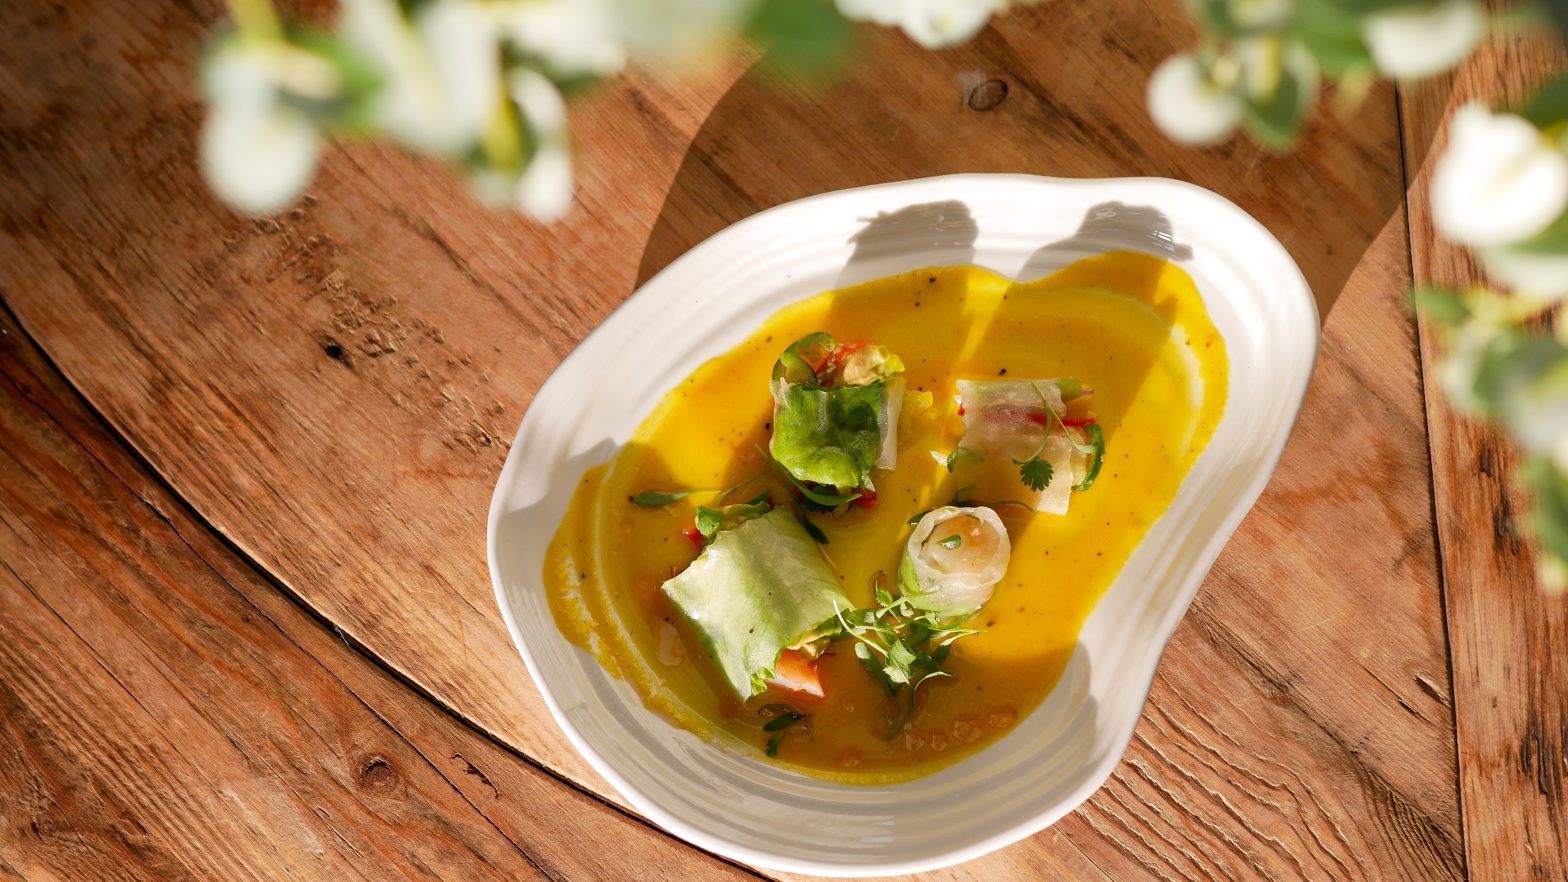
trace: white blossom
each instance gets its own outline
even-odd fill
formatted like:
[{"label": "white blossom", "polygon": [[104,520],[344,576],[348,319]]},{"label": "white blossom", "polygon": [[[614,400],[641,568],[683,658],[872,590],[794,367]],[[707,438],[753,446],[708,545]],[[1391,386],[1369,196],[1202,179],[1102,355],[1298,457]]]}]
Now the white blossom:
[{"label": "white blossom", "polygon": [[552,73],[564,76],[603,76],[618,72],[626,64],[627,52],[621,41],[618,11],[613,0],[535,0],[497,4],[496,14],[508,38],[520,49],[539,58]]},{"label": "white blossom", "polygon": [[898,25],[906,3],[902,0],[836,0],[836,5],[839,11],[845,18],[855,21],[863,21],[885,27],[894,27]]},{"label": "white blossom", "polygon": [[1230,0],[1229,9],[1232,20],[1240,27],[1246,29],[1277,29],[1288,23],[1296,10],[1295,0]]},{"label": "white blossom", "polygon": [[410,23],[394,0],[343,0],[342,30],[346,39],[375,63],[385,82],[376,100],[376,114],[382,127],[408,145],[433,152],[456,153],[473,143],[501,99],[499,28],[486,4],[472,0],[439,0],[423,6],[416,21]]},{"label": "white blossom", "polygon": [[200,137],[201,172],[218,196],[237,210],[260,215],[279,210],[297,200],[312,175],[321,146],[318,130],[305,113],[285,101],[277,85],[278,64],[292,61],[308,68],[301,80],[321,76],[320,59],[303,52],[228,44],[214,53],[203,73],[203,83],[211,106]]},{"label": "white blossom", "polygon": [[1568,472],[1568,373],[1560,364],[1556,370],[1548,369],[1521,391],[1517,400],[1511,405],[1510,423],[1520,443],[1525,449],[1545,455],[1560,469]]},{"label": "white blossom", "polygon": [[1203,146],[1216,143],[1227,137],[1239,124],[1243,115],[1242,101],[1230,91],[1214,84],[1193,55],[1184,53],[1170,57],[1156,68],[1148,83],[1148,101],[1150,114],[1156,124],[1173,140],[1193,146]]},{"label": "white blossom", "polygon": [[1488,273],[1497,281],[1523,294],[1541,298],[1568,298],[1568,252],[1524,251],[1507,245],[1480,249],[1479,255]]},{"label": "white blossom", "polygon": [[1000,0],[835,0],[840,13],[852,20],[866,21],[885,26],[898,26],[915,42],[928,48],[942,48],[967,41],[984,28],[991,15],[1006,4]]},{"label": "white blossom", "polygon": [[515,202],[524,211],[541,222],[553,222],[563,217],[571,206],[573,191],[572,166],[567,135],[567,119],[564,101],[554,83],[535,71],[520,68],[511,72],[509,83],[511,95],[535,140],[534,154],[515,186]]},{"label": "white blossom", "polygon": [[1371,14],[1362,23],[1363,36],[1379,69],[1394,77],[1419,77],[1431,75],[1451,68],[1475,47],[1483,32],[1485,21],[1480,8],[1473,0],[1439,0],[1435,3],[1411,5]]},{"label": "white blossom", "polygon": [[742,25],[757,6],[757,0],[611,0],[620,26],[620,37],[633,52],[656,56],[668,63],[690,63],[693,55],[703,54],[722,42],[729,31]]},{"label": "white blossom", "polygon": [[1521,116],[1509,114],[1495,114],[1480,104],[1470,104],[1458,110],[1451,123],[1449,144],[1436,169],[1431,189],[1433,216],[1438,227],[1446,236],[1471,247],[1497,246],[1520,242],[1541,232],[1568,209],[1568,155]]}]

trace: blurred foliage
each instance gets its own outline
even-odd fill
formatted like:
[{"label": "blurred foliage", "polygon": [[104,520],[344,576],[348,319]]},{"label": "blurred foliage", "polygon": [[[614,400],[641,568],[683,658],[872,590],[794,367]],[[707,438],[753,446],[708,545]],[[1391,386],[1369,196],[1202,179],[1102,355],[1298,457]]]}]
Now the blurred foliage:
[{"label": "blurred foliage", "polygon": [[[464,169],[480,196],[545,221],[560,220],[571,206],[572,180],[565,97],[619,71],[629,60],[674,66],[738,39],[752,44],[771,73],[820,78],[840,68],[855,45],[854,22],[898,28],[923,47],[938,48],[969,40],[994,14],[1027,0],[343,0],[341,16],[330,30],[285,23],[268,0],[228,0],[234,23],[215,34],[202,60],[202,85],[210,107],[200,146],[204,173],[216,192],[238,210],[263,214],[285,208],[303,193],[325,139],[385,137]],[[1475,104],[1457,112],[1432,182],[1433,215],[1440,231],[1473,251],[1497,287],[1422,291],[1417,302],[1447,338],[1442,383],[1457,406],[1510,432],[1528,456],[1518,480],[1535,495],[1530,531],[1539,543],[1545,584],[1568,583],[1568,337],[1563,303],[1568,299],[1568,74],[1548,82],[1522,107],[1496,111]],[[1491,32],[1559,28],[1568,36],[1568,0],[1522,1],[1494,14],[1476,0],[1184,0],[1201,33],[1198,45],[1163,62],[1151,75],[1147,97],[1152,118],[1171,138],[1196,147],[1215,144],[1241,133],[1272,150],[1288,150],[1320,108],[1325,84],[1334,89],[1333,108],[1348,114],[1380,77],[1417,78],[1451,70]]]}]

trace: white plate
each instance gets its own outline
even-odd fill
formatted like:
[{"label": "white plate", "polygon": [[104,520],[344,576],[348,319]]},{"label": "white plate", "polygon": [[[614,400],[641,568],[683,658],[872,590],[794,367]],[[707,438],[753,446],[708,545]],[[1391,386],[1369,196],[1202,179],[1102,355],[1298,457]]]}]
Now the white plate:
[{"label": "white plate", "polygon": [[[1219,551],[1262,490],[1285,444],[1313,370],[1319,325],[1314,301],[1300,271],[1278,241],[1233,203],[1197,186],[1165,179],[1075,180],[974,174],[916,180],[818,195],[759,213],[713,235],[651,279],[565,359],[541,389],[523,420],[495,490],[489,521],[489,561],[498,603],[514,641],[559,724],[585,758],[649,819],[688,841],[738,861],[788,871],[844,876],[907,873],[955,864],[1034,834],[1078,806],[1104,782],[1124,752],[1150,689],[1159,657]],[[584,468],[609,460],[662,396],[701,364],[738,343],[778,308],[821,291],[926,266],[972,263],[1021,280],[1035,279],[1084,256],[1116,249],[1138,250],[1173,259],[1193,276],[1228,350],[1230,387],[1222,421],[1165,515],[1155,523],[1089,618],[1060,683],[1043,704],[996,744],[936,774],[898,785],[867,787],[825,783],[767,764],[751,749],[726,749],[669,725],[556,630],[540,580],[545,551]]]}]

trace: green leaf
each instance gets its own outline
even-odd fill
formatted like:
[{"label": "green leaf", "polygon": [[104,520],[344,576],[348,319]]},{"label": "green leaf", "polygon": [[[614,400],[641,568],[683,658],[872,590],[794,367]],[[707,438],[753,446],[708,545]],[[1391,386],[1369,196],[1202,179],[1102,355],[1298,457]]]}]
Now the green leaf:
[{"label": "green leaf", "polygon": [[806,716],[791,709],[785,709],[762,727],[764,732],[776,732],[786,729]]},{"label": "green leaf", "polygon": [[772,736],[768,741],[765,750],[768,757],[776,757],[778,751],[782,743],[784,736],[782,732]]},{"label": "green leaf", "polygon": [[829,544],[829,539],[820,527],[803,515],[799,519],[802,526],[810,537],[820,545],[824,545]]},{"label": "green leaf", "polygon": [[[1545,84],[1521,107],[1518,113],[1538,128],[1545,129],[1568,120],[1568,71]],[[1568,10],[1562,14],[1568,19]]]},{"label": "green leaf", "polygon": [[767,500],[767,493],[752,502],[724,506],[717,509],[705,506],[698,506],[695,517],[695,527],[704,538],[705,544],[713,542],[721,531],[733,529],[748,520],[766,515],[772,510],[772,506]]},{"label": "green leaf", "polygon": [[901,640],[894,639],[889,643],[887,657],[883,669],[889,681],[899,684],[904,684],[909,682],[911,678],[911,667],[917,660],[916,654]]},{"label": "green leaf", "polygon": [[1546,457],[1536,456],[1527,463],[1522,473],[1526,483],[1535,494],[1534,526],[1537,539],[1544,550],[1568,564],[1568,475],[1555,469]]},{"label": "green leaf", "polygon": [[776,403],[770,453],[797,481],[839,488],[858,488],[868,486],[881,449],[881,420],[885,383],[879,381],[863,386],[847,386],[828,389],[793,384],[775,392]]},{"label": "green leaf", "polygon": [[1090,423],[1084,430],[1092,448],[1091,459],[1083,480],[1072,487],[1073,491],[1082,491],[1090,489],[1096,480],[1103,467],[1105,455],[1105,439],[1103,431],[1098,423]]},{"label": "green leaf", "polygon": [[1046,489],[1053,479],[1053,466],[1048,460],[1032,459],[1018,463],[1020,476],[1024,484],[1032,490],[1039,491]]},{"label": "green leaf", "polygon": [[1249,97],[1245,104],[1245,125],[1250,135],[1264,146],[1277,150],[1287,149],[1294,143],[1303,121],[1312,96],[1304,95],[1304,86],[1288,68],[1282,71],[1278,85],[1272,95],[1256,98]]},{"label": "green leaf", "polygon": [[913,515],[905,522],[910,526],[917,525],[924,516],[934,509],[927,509]]},{"label": "green leaf", "polygon": [[1375,66],[1370,49],[1362,37],[1360,17],[1331,0],[1301,0],[1289,33],[1306,48],[1325,72],[1336,77],[1359,71],[1370,70]]},{"label": "green leaf", "polygon": [[764,63],[770,70],[787,73],[824,74],[835,71],[853,44],[854,30],[827,0],[762,0],[746,30],[747,35],[765,52]]},{"label": "green leaf", "polygon": [[695,490],[673,491],[664,491],[646,490],[631,497],[630,501],[637,505],[653,507],[662,506],[679,500],[699,491]]},{"label": "green leaf", "polygon": [[722,512],[703,506],[698,506],[695,519],[696,528],[708,544],[712,542],[723,525],[724,516]]},{"label": "green leaf", "polygon": [[1458,325],[1470,317],[1470,310],[1460,293],[1454,289],[1431,287],[1423,287],[1415,290],[1413,296],[1417,309],[1427,317],[1441,324],[1448,325]]},{"label": "green leaf", "polygon": [[1229,0],[1189,0],[1189,4],[1196,18],[1205,28],[1221,38],[1233,38],[1241,35],[1246,31],[1233,16]]},{"label": "green leaf", "polygon": [[857,658],[865,669],[879,682],[890,695],[895,694],[900,687],[889,679],[885,671],[881,660],[868,643],[856,642],[854,651]]},{"label": "green leaf", "polygon": [[861,494],[857,492],[844,494],[827,493],[808,486],[793,475],[780,463],[759,446],[758,451],[762,454],[776,474],[784,481],[790,485],[808,501],[824,509],[831,509],[859,498]]},{"label": "green leaf", "polygon": [[938,543],[941,547],[952,549],[960,547],[962,543],[962,538],[959,534],[954,534],[941,539]]}]

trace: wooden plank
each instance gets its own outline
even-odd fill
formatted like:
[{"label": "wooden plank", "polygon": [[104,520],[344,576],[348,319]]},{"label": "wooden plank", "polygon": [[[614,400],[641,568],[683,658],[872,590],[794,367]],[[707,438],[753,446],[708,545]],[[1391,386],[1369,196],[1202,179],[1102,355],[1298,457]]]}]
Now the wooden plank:
[{"label": "wooden plank", "polygon": [[[1466,851],[1474,880],[1568,879],[1568,672],[1568,596],[1544,594],[1537,583],[1532,552],[1515,530],[1514,520],[1530,503],[1510,485],[1518,459],[1505,437],[1460,417],[1447,403],[1434,370],[1426,373],[1427,410],[1456,707]],[[1411,171],[1409,202],[1414,275],[1418,283],[1465,285],[1482,277],[1467,254],[1434,231],[1428,198],[1433,161],[1447,143],[1444,122],[1455,109],[1473,99],[1504,107],[1521,100],[1550,74],[1568,69],[1568,56],[1554,40],[1497,38],[1450,77],[1401,89],[1407,163]],[[1441,355],[1435,328],[1423,324],[1420,343],[1427,363],[1434,366]]]},{"label": "wooden plank", "polygon": [[[0,51],[0,168],[0,291],[84,393],[200,512],[314,608],[432,694],[549,768],[603,789],[549,723],[495,616],[482,559],[483,513],[513,425],[549,369],[637,283],[709,233],[765,206],[837,187],[954,171],[1020,171],[1061,175],[1164,174],[1221,191],[1270,225],[1304,266],[1327,319],[1324,353],[1301,428],[1267,496],[1227,552],[1166,659],[1151,712],[1110,788],[1050,833],[944,876],[970,878],[1057,874],[1094,878],[1459,876],[1459,824],[1417,366],[1402,290],[1408,282],[1393,93],[1378,90],[1353,121],[1315,124],[1297,154],[1272,156],[1243,141],[1206,153],[1171,148],[1151,128],[1141,98],[1147,69],[1187,39],[1164,9],[1123,0],[1020,10],[966,48],[921,52],[893,33],[873,33],[857,71],[824,93],[772,87],[727,67],[706,87],[648,75],[628,75],[578,107],[576,130],[585,146],[580,202],[568,224],[545,230],[479,209],[440,171],[369,145],[331,155],[307,205],[277,221],[240,221],[215,206],[194,176],[190,145],[197,112],[177,78],[200,29],[181,8],[152,2],[132,16],[107,4],[53,7],[49,21],[17,24],[24,38]],[[1001,104],[967,101],[975,83],[1005,84]]]},{"label": "wooden plank", "polygon": [[0,556],[0,793],[0,864],[11,878],[77,880],[119,879],[440,878],[478,880],[610,878],[635,865],[649,879],[742,878],[748,875],[685,845],[533,766],[426,702],[338,639],[236,558],[136,463],[39,359],[10,320],[0,314]]}]

